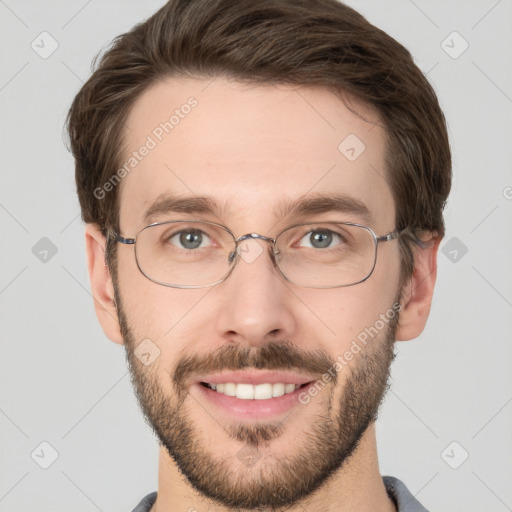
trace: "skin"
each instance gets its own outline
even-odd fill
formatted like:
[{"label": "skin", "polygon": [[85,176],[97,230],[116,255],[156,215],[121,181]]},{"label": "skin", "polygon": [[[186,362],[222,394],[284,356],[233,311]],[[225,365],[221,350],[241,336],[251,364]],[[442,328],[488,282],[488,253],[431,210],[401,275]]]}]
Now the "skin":
[{"label": "skin", "polygon": [[[156,83],[136,101],[126,122],[126,154],[139,148],[149,134],[192,95],[199,103],[122,181],[120,191],[120,234],[133,238],[145,225],[141,217],[148,206],[162,193],[211,196],[224,208],[215,215],[201,218],[226,225],[237,236],[253,232],[272,237],[298,219],[280,217],[275,210],[283,200],[324,193],[344,193],[364,203],[372,214],[371,227],[378,236],[394,231],[395,205],[384,175],[385,132],[378,124],[378,116],[368,107],[351,98],[350,105],[370,123],[353,114],[338,97],[325,90],[291,86],[249,85],[218,78],[210,80],[180,78]],[[150,396],[161,396],[176,406],[178,397],[172,383],[173,369],[187,356],[194,355],[200,360],[224,346],[258,353],[269,343],[286,340],[303,353],[322,353],[332,361],[349,349],[352,341],[389,309],[400,294],[400,266],[398,241],[380,243],[375,271],[367,281],[346,288],[318,289],[300,287],[283,280],[265,251],[251,263],[239,262],[227,281],[210,288],[184,290],[157,285],[139,273],[132,246],[118,244],[117,309],[112,277],[104,261],[105,241],[96,225],[86,225],[88,266],[97,315],[106,335],[116,343],[125,344],[137,379],[150,385]],[[433,243],[426,249],[415,248],[415,271],[403,288],[400,322],[392,331],[383,329],[360,356],[356,356],[307,406],[298,406],[280,423],[281,433],[258,447],[261,462],[248,470],[236,456],[245,443],[227,434],[237,427],[251,428],[254,420],[237,423],[201,402],[186,379],[181,413],[185,413],[205,460],[229,461],[228,480],[240,474],[247,487],[268,469],[279,476],[283,457],[300,454],[320,417],[340,422],[344,393],[355,370],[364,368],[365,359],[395,340],[410,340],[421,334],[428,317],[436,276],[436,259],[440,239],[433,234]],[[386,493],[379,470],[374,425],[370,424],[348,458],[317,490],[286,510],[335,511],[394,511],[395,507]],[[179,471],[177,463],[163,446],[160,451],[158,497],[152,511],[220,511],[231,510],[198,491]],[[147,337],[160,349],[160,356],[147,368],[133,359],[134,346]],[[337,146],[350,134],[356,134],[367,147],[353,163],[340,153]],[[362,222],[357,215],[334,212],[304,219]],[[170,213],[154,220],[182,218]],[[124,314],[124,340],[119,313]],[[377,395],[383,383],[374,386]]]}]

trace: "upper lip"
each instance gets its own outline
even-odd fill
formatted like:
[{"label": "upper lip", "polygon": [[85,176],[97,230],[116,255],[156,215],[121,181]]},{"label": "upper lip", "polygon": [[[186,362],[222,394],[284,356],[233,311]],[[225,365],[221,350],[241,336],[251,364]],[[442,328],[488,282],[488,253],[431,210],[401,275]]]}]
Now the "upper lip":
[{"label": "upper lip", "polygon": [[269,371],[261,370],[253,371],[242,370],[240,371],[215,373],[197,379],[197,383],[208,383],[212,384],[227,383],[246,383],[256,385],[266,383],[280,383],[302,385],[312,381],[316,379],[316,377],[290,372],[278,371]]}]

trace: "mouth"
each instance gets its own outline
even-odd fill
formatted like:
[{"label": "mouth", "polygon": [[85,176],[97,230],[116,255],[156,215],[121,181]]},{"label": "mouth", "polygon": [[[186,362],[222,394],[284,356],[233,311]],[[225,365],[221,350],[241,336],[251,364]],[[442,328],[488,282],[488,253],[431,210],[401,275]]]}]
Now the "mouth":
[{"label": "mouth", "polygon": [[302,384],[284,383],[264,383],[255,385],[248,383],[242,383],[224,382],[216,384],[214,383],[200,382],[200,385],[227,396],[235,397],[242,400],[267,400],[288,394],[293,393],[297,390],[303,388],[312,382]]},{"label": "mouth", "polygon": [[257,372],[240,371],[207,376],[196,382],[191,387],[201,400],[209,403],[220,410],[222,414],[236,419],[269,418],[282,414],[301,404],[299,396],[315,383],[316,379],[286,372]]}]

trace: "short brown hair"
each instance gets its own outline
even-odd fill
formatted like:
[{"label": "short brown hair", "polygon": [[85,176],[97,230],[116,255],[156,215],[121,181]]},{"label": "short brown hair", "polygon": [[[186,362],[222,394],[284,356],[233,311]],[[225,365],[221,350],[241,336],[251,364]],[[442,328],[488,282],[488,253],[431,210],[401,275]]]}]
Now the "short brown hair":
[{"label": "short brown hair", "polygon": [[[451,185],[451,158],[445,120],[434,91],[406,49],[351,8],[335,0],[170,0],[150,18],[114,40],[89,79],[76,96],[68,113],[67,128],[76,165],[76,181],[83,221],[98,224],[104,233],[118,230],[118,187],[114,187],[105,199],[98,199],[93,192],[115,174],[122,162],[124,122],[134,101],[156,80],[170,76],[206,78],[221,76],[256,84],[285,84],[322,87],[340,95],[349,94],[373,106],[379,113],[387,133],[386,173],[396,206],[396,229],[410,228],[413,233],[428,231],[444,236],[443,211]],[[412,237],[402,237],[400,241],[403,279],[409,277],[413,269]]]}]

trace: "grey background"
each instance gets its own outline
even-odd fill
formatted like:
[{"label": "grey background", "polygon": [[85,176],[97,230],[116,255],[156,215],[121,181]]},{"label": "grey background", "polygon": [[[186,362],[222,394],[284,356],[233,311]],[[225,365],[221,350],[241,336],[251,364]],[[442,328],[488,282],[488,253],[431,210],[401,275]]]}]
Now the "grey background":
[{"label": "grey background", "polygon": [[[150,15],[163,4],[163,0],[71,1],[0,0],[0,166],[1,170],[0,215],[2,238],[0,273],[1,356],[0,361],[0,512],[130,511],[146,493],[157,489],[157,444],[136,405],[125,364],[123,348],[107,340],[96,321],[86,270],[83,229],[74,187],[73,162],[62,141],[62,125],[71,100],[90,73],[91,58],[114,37]],[[379,454],[382,473],[400,477],[426,507],[434,511],[497,512],[512,510],[512,343],[511,228],[512,192],[511,154],[512,98],[512,0],[451,1],[401,0],[352,0],[348,3],[408,47],[435,87],[449,122],[454,159],[453,191],[446,211],[447,233],[439,256],[438,279],[429,325],[419,339],[399,345],[392,386],[378,421]],[[40,32],[47,31],[59,46],[46,60],[31,48],[33,40],[41,52],[51,50],[51,40]],[[52,448],[59,456],[46,470],[39,466],[52,462]]]}]

